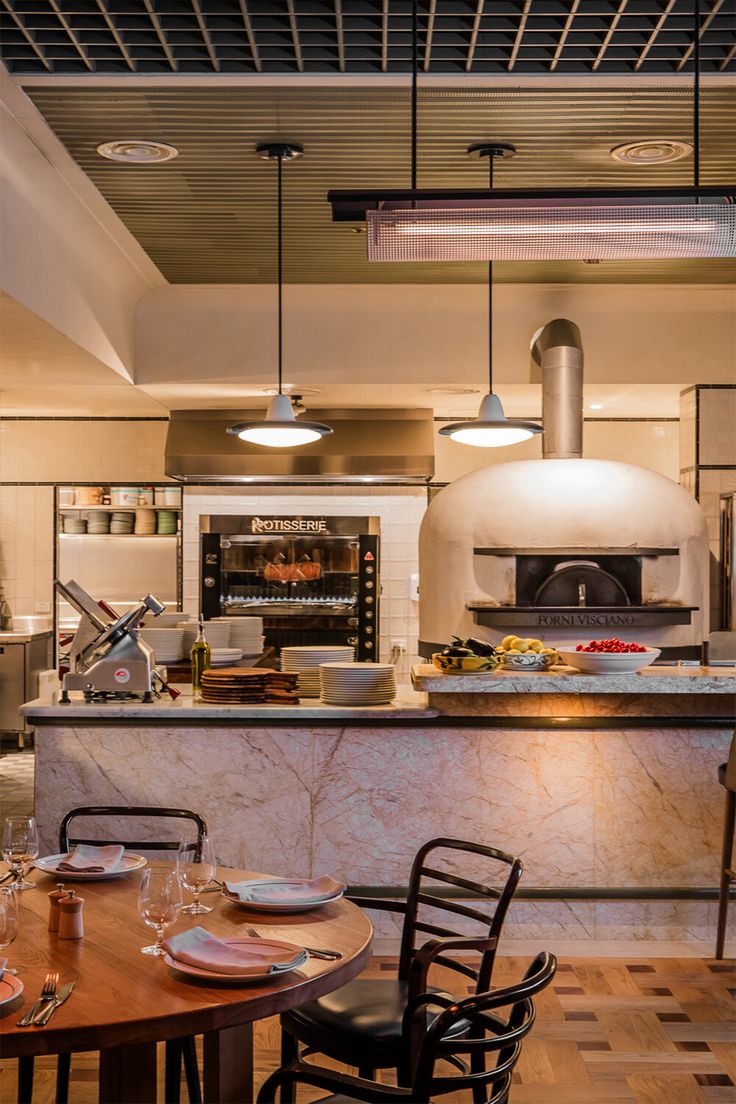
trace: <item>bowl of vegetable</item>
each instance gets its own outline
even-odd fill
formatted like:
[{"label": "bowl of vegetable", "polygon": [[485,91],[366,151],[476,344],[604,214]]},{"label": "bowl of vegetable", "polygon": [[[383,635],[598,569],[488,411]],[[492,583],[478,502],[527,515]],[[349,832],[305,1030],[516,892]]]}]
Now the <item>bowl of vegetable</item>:
[{"label": "bowl of vegetable", "polygon": [[545,646],[541,640],[534,638],[523,638],[513,635],[508,635],[503,640],[501,644],[496,650],[505,669],[519,672],[547,670],[559,662],[558,654],[555,649]]},{"label": "bowl of vegetable", "polygon": [[596,675],[634,673],[650,665],[660,656],[662,650],[638,644],[623,642],[616,637],[605,640],[595,640],[579,644],[573,649],[559,648],[558,653],[562,662],[584,673]]},{"label": "bowl of vegetable", "polygon": [[453,642],[441,651],[432,655],[432,661],[435,667],[444,673],[465,674],[486,672],[493,671],[501,662],[492,644],[475,638],[464,640],[453,638]]}]

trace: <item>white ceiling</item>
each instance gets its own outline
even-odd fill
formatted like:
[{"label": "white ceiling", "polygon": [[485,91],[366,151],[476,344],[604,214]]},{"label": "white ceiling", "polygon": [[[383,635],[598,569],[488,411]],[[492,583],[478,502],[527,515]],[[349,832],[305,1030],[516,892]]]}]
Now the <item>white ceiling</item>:
[{"label": "white ceiling", "polygon": [[[269,397],[263,388],[229,383],[171,381],[137,386],[127,381],[11,297],[0,292],[0,412],[6,416],[53,416],[148,417],[165,416],[169,409],[265,407]],[[395,407],[408,406],[431,407],[437,417],[474,414],[482,396],[482,383],[472,394],[450,394],[435,390],[436,384],[412,384],[328,383],[317,387],[318,394],[303,394],[305,407]],[[591,384],[585,388],[585,417],[677,418],[681,384]],[[501,384],[497,389],[510,416],[539,416],[541,412],[541,388],[533,384]]]}]

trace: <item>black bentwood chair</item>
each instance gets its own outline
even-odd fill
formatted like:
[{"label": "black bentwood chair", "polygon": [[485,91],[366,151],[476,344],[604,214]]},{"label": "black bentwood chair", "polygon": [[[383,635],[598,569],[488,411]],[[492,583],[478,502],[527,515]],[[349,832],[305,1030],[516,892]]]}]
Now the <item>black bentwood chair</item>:
[{"label": "black bentwood chair", "polygon": [[[71,821],[84,817],[120,817],[181,819],[192,822],[196,826],[197,842],[200,847],[207,830],[206,821],[198,814],[189,810],[163,807],[111,806],[87,806],[73,808],[62,819],[59,831],[59,849],[62,854],[78,844],[101,846],[112,843],[122,844],[126,849],[136,851],[178,851],[179,840],[149,841],[73,837],[69,833]],[[187,1037],[166,1042],[165,1077],[165,1104],[179,1104],[181,1063],[183,1056],[189,1099],[192,1104],[201,1104],[202,1099],[194,1037]],[[34,1058],[19,1058],[18,1104],[29,1104],[33,1092]],[[68,1104],[71,1054],[65,1053],[58,1056],[57,1071],[56,1104]]]},{"label": "black bentwood chair", "polygon": [[[473,979],[477,995],[489,991],[497,944],[506,914],[522,873],[522,863],[518,858],[482,844],[440,837],[422,845],[413,863],[406,902],[355,896],[351,899],[365,908],[403,913],[404,917],[398,972],[396,978],[355,979],[336,991],[282,1015],[282,1065],[287,1066],[299,1059],[299,1043],[342,1063],[357,1067],[362,1078],[372,1079],[376,1069],[396,1068],[400,1085],[408,1086],[411,1082],[408,1053],[402,1044],[402,1022],[407,1006],[427,992],[430,965],[440,964]],[[480,856],[489,881],[481,883],[455,873],[455,864],[449,861],[459,853],[463,856]],[[477,952],[479,936],[484,940],[478,968],[443,954],[446,950]],[[474,936],[445,926],[460,917],[475,923]],[[496,901],[492,916],[468,903],[466,899]],[[438,937],[418,950],[417,937],[421,932]],[[283,1086],[282,1101],[292,1101],[290,1085]],[[505,879],[498,887],[499,873]]]},{"label": "black bentwood chair", "polygon": [[718,913],[715,958],[719,960],[724,957],[724,953],[729,901],[733,887],[736,882],[736,871],[733,865],[733,853],[736,822],[736,731],[730,746],[728,761],[718,768],[718,780],[726,792],[724,818]]},{"label": "black bentwood chair", "polygon": [[[471,1089],[474,1100],[494,1104],[507,1104],[513,1071],[520,1055],[522,1041],[535,1023],[534,997],[550,983],[556,971],[556,959],[550,952],[543,952],[537,956],[520,983],[488,993],[481,993],[456,1002],[440,994],[423,994],[408,1004],[403,1017],[401,1044],[405,1066],[411,1070],[409,1085],[396,1087],[299,1062],[281,1068],[268,1078],[258,1096],[258,1104],[275,1104],[278,1089],[282,1103],[292,1097],[297,1083],[327,1090],[335,1094],[320,1100],[332,1104],[345,1104],[349,1101],[365,1101],[377,1104],[426,1104],[448,1093]],[[459,1073],[438,1071],[439,1063],[446,1063]],[[497,1014],[504,1008],[509,1009],[506,1018]],[[491,941],[477,940],[478,948]]]}]

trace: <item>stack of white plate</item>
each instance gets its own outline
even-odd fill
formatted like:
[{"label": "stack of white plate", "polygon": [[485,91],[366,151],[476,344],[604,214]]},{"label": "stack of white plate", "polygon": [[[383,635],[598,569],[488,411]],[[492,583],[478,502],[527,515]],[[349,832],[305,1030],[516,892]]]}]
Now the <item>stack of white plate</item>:
[{"label": "stack of white plate", "polygon": [[155,628],[144,628],[140,630],[140,638],[144,641],[153,649],[156,662],[162,663],[173,662],[181,659],[184,655],[183,634],[182,629],[173,627]]},{"label": "stack of white plate", "polygon": [[392,701],[396,695],[395,667],[391,664],[365,662],[361,663],[329,662],[320,665],[321,697],[325,703],[337,705],[375,705],[386,704]]},{"label": "stack of white plate", "polygon": [[156,510],[145,508],[135,509],[135,533],[143,535],[152,535],[156,533]]},{"label": "stack of white plate", "polygon": [[149,627],[154,627],[179,628],[182,624],[190,622],[193,616],[181,611],[171,610],[165,610],[156,617],[151,616],[146,618],[145,624]]},{"label": "stack of white plate", "polygon": [[335,662],[342,662],[349,666],[354,658],[354,648],[350,646],[326,645],[322,646],[289,646],[281,648],[281,670],[298,674],[298,691],[301,697],[319,697],[321,689],[320,678],[320,664]]},{"label": "stack of white plate", "polygon": [[248,617],[214,618],[212,622],[219,623],[225,622],[230,625],[229,634],[229,640],[230,646],[241,649],[244,655],[251,658],[262,654],[264,645],[263,626],[263,619],[259,617]]},{"label": "stack of white plate", "polygon": [[110,530],[111,513],[107,511],[90,511],[87,515],[87,532],[91,534],[109,534]]},{"label": "stack of white plate", "polygon": [[[230,647],[230,621],[219,621],[209,620],[204,622],[204,632],[211,649],[221,649]],[[178,626],[183,632],[185,654],[188,655],[192,645],[195,641],[198,634],[198,622],[194,621],[181,621]]]},{"label": "stack of white plate", "polygon": [[226,666],[230,666],[238,662],[242,657],[242,651],[238,648],[227,647],[225,648],[211,648],[211,654],[210,663],[212,667]]}]

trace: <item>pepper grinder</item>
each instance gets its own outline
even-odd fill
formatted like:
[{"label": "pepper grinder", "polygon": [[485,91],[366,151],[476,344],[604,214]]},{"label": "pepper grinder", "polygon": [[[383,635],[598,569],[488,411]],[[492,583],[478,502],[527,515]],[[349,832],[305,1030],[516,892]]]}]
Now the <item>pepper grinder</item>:
[{"label": "pepper grinder", "polygon": [[72,889],[66,896],[59,900],[59,929],[58,934],[60,939],[81,939],[84,935],[82,911],[84,903],[83,899],[77,896]]},{"label": "pepper grinder", "polygon": [[69,894],[62,882],[57,884],[57,889],[48,894],[49,902],[48,931],[55,933],[59,931],[59,922],[60,918],[59,907],[60,900]]}]

